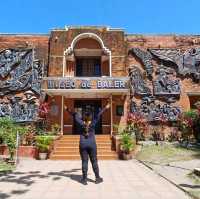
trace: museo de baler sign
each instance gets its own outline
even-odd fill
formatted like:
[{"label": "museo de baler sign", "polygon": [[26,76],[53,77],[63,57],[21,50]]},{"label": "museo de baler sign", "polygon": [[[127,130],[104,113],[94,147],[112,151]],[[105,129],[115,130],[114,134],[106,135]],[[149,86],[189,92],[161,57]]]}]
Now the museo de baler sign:
[{"label": "museo de baler sign", "polygon": [[104,78],[69,78],[65,77],[67,78],[50,78],[43,80],[44,85],[43,88],[48,89],[124,89],[128,88],[128,78],[110,78],[112,77]]}]

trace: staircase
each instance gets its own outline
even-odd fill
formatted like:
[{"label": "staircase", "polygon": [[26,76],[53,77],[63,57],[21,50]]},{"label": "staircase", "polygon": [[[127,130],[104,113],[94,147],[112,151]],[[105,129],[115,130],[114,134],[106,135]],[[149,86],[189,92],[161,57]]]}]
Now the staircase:
[{"label": "staircase", "polygon": [[[79,135],[63,135],[60,139],[56,140],[54,144],[54,150],[51,152],[50,157],[51,160],[80,160],[79,147]],[[103,160],[111,160],[118,159],[117,154],[116,152],[111,150],[111,142],[110,135],[96,135],[97,151],[97,153],[98,159]]]}]

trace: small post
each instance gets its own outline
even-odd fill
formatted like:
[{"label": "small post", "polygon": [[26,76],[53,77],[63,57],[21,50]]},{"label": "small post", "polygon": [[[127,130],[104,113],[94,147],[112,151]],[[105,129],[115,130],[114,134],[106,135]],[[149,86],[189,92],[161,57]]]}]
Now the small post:
[{"label": "small post", "polygon": [[19,163],[18,154],[19,140],[20,136],[19,138],[19,132],[17,131],[16,145],[16,151],[15,164],[16,165]]}]

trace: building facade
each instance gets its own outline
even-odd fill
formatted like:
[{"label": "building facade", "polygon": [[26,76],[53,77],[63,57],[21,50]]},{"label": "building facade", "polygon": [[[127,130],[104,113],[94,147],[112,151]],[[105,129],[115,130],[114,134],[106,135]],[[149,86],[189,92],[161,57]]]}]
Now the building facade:
[{"label": "building facade", "polygon": [[64,135],[80,133],[80,128],[69,114],[64,110],[64,106],[68,106],[72,111],[76,111],[82,116],[89,110],[95,118],[100,109],[110,102],[112,107],[103,113],[102,117],[96,127],[96,134],[113,134],[116,130],[116,126],[126,124],[129,112],[136,113],[141,113],[149,123],[159,121],[161,116],[168,122],[176,121],[178,116],[182,111],[187,110],[195,104],[200,98],[200,36],[196,35],[139,35],[127,34],[121,29],[114,29],[106,27],[88,27],[69,27],[62,29],[55,29],[46,35],[26,35],[10,34],[0,35],[0,116],[10,115],[16,120],[22,122],[34,120],[37,116],[39,100],[47,101],[51,107],[47,118],[51,124],[58,123],[61,127],[61,131]]}]

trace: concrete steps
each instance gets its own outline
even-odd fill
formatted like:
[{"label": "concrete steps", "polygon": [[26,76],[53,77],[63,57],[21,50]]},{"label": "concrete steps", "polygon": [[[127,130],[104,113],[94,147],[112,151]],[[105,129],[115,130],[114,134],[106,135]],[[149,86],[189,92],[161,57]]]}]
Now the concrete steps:
[{"label": "concrete steps", "polygon": [[[51,153],[50,155],[50,159],[55,160],[80,160],[79,147],[79,135],[65,135],[55,142],[54,149]],[[111,142],[110,135],[96,135],[97,150],[98,158],[98,159],[103,160],[110,160],[117,159],[117,155],[116,152],[111,150]]]}]

